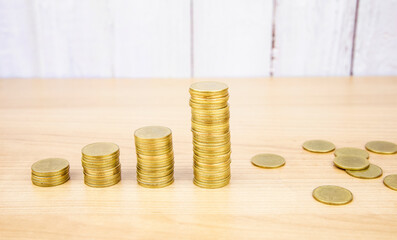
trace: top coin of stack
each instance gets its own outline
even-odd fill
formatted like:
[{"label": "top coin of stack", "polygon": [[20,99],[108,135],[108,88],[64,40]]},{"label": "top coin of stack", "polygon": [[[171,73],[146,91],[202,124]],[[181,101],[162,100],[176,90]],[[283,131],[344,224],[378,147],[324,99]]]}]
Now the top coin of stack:
[{"label": "top coin of stack", "polygon": [[137,129],[134,134],[137,158],[137,180],[139,185],[150,188],[159,188],[167,186],[173,183],[174,179],[173,175],[174,171],[174,158],[172,142],[172,133],[169,128],[160,126],[148,126]]},{"label": "top coin of stack", "polygon": [[121,179],[121,168],[119,160],[120,151],[118,145],[108,142],[96,142],[98,143],[87,144],[82,150],[82,164],[84,171],[84,180],[86,185],[93,187],[106,187],[111,186],[118,183]]},{"label": "top coin of stack", "polygon": [[41,160],[34,163],[31,168],[31,179],[33,184],[38,186],[45,187],[55,186],[60,185],[68,181],[70,177],[69,176],[69,163],[67,160],[59,158],[49,158]]},{"label": "top coin of stack", "polygon": [[192,117],[193,147],[194,155],[194,182],[197,186],[205,188],[219,188],[227,185],[230,181],[230,162],[231,150],[229,124],[230,115],[228,101],[229,97],[227,84],[217,82],[198,82],[191,85],[189,90],[191,97],[190,102]]}]

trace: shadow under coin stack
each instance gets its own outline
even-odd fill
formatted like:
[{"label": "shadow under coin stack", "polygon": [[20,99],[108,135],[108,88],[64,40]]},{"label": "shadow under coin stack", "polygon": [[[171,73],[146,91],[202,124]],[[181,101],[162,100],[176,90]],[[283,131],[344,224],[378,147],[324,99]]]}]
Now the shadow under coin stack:
[{"label": "shadow under coin stack", "polygon": [[69,163],[67,160],[59,158],[48,158],[36,162],[32,165],[31,170],[31,180],[34,185],[44,187],[48,187],[60,185],[68,181],[70,177],[69,176]]},{"label": "shadow under coin stack", "polygon": [[137,158],[137,180],[139,185],[150,188],[160,188],[165,187],[173,183],[174,179],[173,175],[174,171],[174,158],[172,140],[172,133],[169,128],[160,126],[148,126],[137,129],[134,134]]},{"label": "shadow under coin stack", "polygon": [[230,115],[228,101],[229,97],[227,85],[219,82],[198,82],[191,85],[189,90],[191,97],[190,102],[192,118],[193,148],[194,153],[193,157],[194,161],[194,184],[200,187],[207,188],[220,188],[229,184],[231,175],[230,172],[230,163],[231,149],[229,125],[229,121]]},{"label": "shadow under coin stack", "polygon": [[106,187],[114,185],[118,183],[121,179],[121,166],[119,160],[120,151],[118,145],[108,142],[97,142],[85,146],[82,150],[82,164],[84,171],[84,180],[85,184],[91,187]]}]

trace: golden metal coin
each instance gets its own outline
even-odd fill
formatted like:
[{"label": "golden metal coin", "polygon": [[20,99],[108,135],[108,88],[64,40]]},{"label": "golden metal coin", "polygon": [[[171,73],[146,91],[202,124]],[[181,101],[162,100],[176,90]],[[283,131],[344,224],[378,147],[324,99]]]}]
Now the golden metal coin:
[{"label": "golden metal coin", "polygon": [[383,172],[381,168],[379,166],[372,164],[370,164],[368,168],[363,170],[359,170],[355,171],[351,170],[346,170],[347,173],[352,176],[357,178],[368,179],[372,179],[377,178],[381,176]]},{"label": "golden metal coin", "polygon": [[170,179],[169,181],[160,183],[150,183],[142,182],[138,179],[137,181],[140,186],[148,188],[161,188],[166,187],[170,185],[174,182],[174,178]]},{"label": "golden metal coin", "polygon": [[119,149],[119,145],[109,142],[98,142],[90,144],[89,144],[85,146],[82,150],[82,154],[85,156],[93,158],[102,158],[118,154]]},{"label": "golden metal coin", "polygon": [[380,154],[393,154],[397,153],[397,145],[391,142],[383,141],[370,141],[372,142],[368,142],[365,146],[366,149],[372,152]]},{"label": "golden metal coin", "polygon": [[134,134],[138,139],[159,139],[164,138],[168,136],[172,133],[170,129],[166,127],[160,126],[145,126],[147,127],[143,127],[136,130]]},{"label": "golden metal coin", "polygon": [[230,176],[224,180],[220,181],[214,183],[213,181],[209,182],[204,182],[200,181],[195,178],[194,177],[193,183],[197,186],[202,188],[211,189],[221,188],[227,186],[230,182]]},{"label": "golden metal coin", "polygon": [[353,199],[353,194],[348,190],[342,187],[331,185],[322,185],[324,186],[320,186],[313,190],[312,196],[318,201],[325,204],[334,205],[342,205],[350,203]]},{"label": "golden metal coin", "polygon": [[39,176],[52,176],[61,174],[67,170],[69,169],[69,163],[67,160],[60,158],[48,158],[46,159],[40,160],[34,163],[31,167],[32,172],[36,175]]},{"label": "golden metal coin", "polygon": [[368,159],[369,157],[369,153],[366,151],[362,149],[349,147],[345,147],[341,148],[337,148],[334,153],[334,155],[338,157],[339,156],[345,155],[350,156],[357,156],[362,157]]},{"label": "golden metal coin", "polygon": [[316,153],[327,153],[332,151],[335,149],[335,145],[332,143],[328,141],[322,140],[311,140],[304,142],[302,146],[305,150]]},{"label": "golden metal coin", "polygon": [[369,163],[368,159],[361,157],[356,156],[342,155],[343,156],[338,156],[334,158],[334,164],[339,168],[347,170],[361,170],[365,169],[369,167]]},{"label": "golden metal coin", "polygon": [[70,179],[69,175],[67,178],[54,182],[43,182],[32,180],[32,183],[37,186],[42,187],[49,187],[58,186],[63,184],[67,182]]},{"label": "golden metal coin", "polygon": [[258,154],[251,158],[251,163],[256,166],[258,167],[265,168],[277,168],[282,166],[285,165],[285,159],[281,156],[274,154]]},{"label": "golden metal coin", "polygon": [[229,87],[225,84],[220,82],[210,81],[200,81],[202,82],[198,82],[191,84],[190,89],[191,91],[198,92],[203,93],[201,92],[208,93],[212,93],[223,92],[227,90],[228,88]]},{"label": "golden metal coin", "polygon": [[390,189],[395,190],[397,191],[397,174],[391,174],[393,175],[389,175],[385,177],[383,181],[384,185],[385,185],[390,188]]}]

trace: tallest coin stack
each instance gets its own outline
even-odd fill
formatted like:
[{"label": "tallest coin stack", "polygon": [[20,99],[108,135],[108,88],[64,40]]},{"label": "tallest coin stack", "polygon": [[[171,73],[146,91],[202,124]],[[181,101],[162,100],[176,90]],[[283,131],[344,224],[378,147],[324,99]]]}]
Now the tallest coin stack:
[{"label": "tallest coin stack", "polygon": [[194,184],[200,187],[207,188],[220,188],[226,186],[230,181],[230,162],[231,150],[229,124],[230,117],[228,99],[229,99],[228,86],[225,84],[217,82],[198,82],[191,85],[189,90],[191,97],[190,102],[192,118],[193,148],[194,153],[193,157],[194,161]]}]

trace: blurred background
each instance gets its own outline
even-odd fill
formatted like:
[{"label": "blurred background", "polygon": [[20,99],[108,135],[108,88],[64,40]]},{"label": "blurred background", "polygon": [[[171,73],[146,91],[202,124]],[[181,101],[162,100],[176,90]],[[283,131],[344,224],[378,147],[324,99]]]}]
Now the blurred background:
[{"label": "blurred background", "polygon": [[119,77],[139,78],[242,77],[293,76],[364,76],[397,75],[397,0],[0,0],[0,78],[13,77],[102,77],[106,78]]}]

